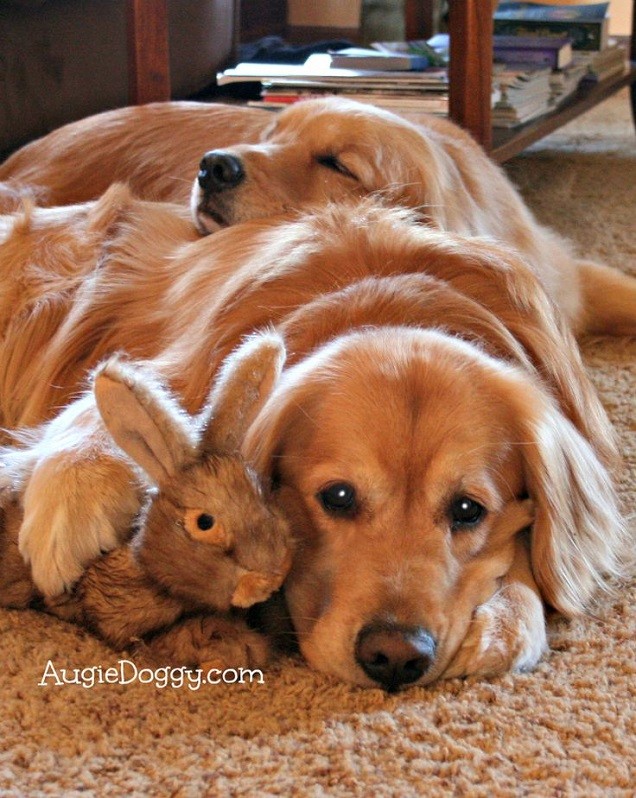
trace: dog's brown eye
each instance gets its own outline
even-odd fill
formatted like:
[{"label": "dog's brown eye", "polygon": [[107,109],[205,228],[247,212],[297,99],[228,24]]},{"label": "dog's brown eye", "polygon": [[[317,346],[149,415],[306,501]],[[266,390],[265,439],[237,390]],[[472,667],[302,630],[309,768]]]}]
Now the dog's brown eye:
[{"label": "dog's brown eye", "polygon": [[318,500],[324,509],[331,514],[337,515],[350,516],[355,513],[357,508],[356,503],[356,492],[354,487],[348,483],[344,482],[336,482],[327,486],[318,492],[317,496]]},{"label": "dog's brown eye", "polygon": [[450,506],[450,513],[451,529],[454,531],[468,528],[476,526],[486,516],[486,509],[480,504],[474,500],[466,496],[459,496],[453,500]]},{"label": "dog's brown eye", "polygon": [[335,155],[329,154],[316,156],[316,160],[318,164],[350,178],[357,179],[355,175],[345,166],[341,162]]}]

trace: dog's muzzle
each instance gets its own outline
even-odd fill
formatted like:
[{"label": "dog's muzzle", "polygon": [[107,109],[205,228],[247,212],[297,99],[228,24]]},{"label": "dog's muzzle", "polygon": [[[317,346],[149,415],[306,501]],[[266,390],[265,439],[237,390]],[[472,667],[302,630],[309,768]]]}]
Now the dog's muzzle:
[{"label": "dog's muzzle", "polygon": [[436,643],[431,634],[421,627],[409,627],[388,623],[371,623],[361,629],[357,637],[355,648],[356,661],[367,675],[388,692],[395,692],[402,686],[416,682],[429,671],[435,659]]},{"label": "dog's muzzle", "polygon": [[216,193],[235,188],[245,179],[245,172],[241,159],[235,155],[221,150],[214,150],[205,154],[200,163],[197,179],[199,187],[205,194]]}]

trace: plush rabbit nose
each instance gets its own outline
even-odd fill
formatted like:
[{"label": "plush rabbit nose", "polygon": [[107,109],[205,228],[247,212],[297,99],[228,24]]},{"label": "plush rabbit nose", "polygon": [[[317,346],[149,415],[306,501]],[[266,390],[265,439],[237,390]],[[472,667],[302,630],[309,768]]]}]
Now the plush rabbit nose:
[{"label": "plush rabbit nose", "polygon": [[240,608],[247,608],[256,603],[264,601],[275,591],[280,588],[291,566],[292,560],[292,552],[288,551],[281,566],[281,571],[267,574],[254,571],[245,572],[240,577],[236,588],[231,599],[231,605]]},{"label": "plush rabbit nose", "polygon": [[278,576],[268,575],[261,574],[257,572],[248,572],[239,578],[238,584],[231,599],[231,606],[242,608],[247,608],[256,603],[264,601],[282,584],[283,579]]}]

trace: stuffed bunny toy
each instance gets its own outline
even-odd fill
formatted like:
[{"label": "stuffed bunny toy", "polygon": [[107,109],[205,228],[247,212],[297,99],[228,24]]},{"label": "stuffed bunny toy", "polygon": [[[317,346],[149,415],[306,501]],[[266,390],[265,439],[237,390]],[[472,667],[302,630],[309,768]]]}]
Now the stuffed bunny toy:
[{"label": "stuffed bunny toy", "polygon": [[[146,500],[129,541],[90,563],[70,596],[47,602],[49,612],[89,627],[115,648],[123,648],[151,634],[149,644],[175,662],[193,658],[170,650],[171,645],[192,647],[191,637],[178,628],[157,635],[181,618],[186,627],[207,623],[199,614],[211,610],[227,615],[207,622],[228,632],[228,611],[232,608],[246,608],[269,597],[281,585],[291,564],[291,541],[287,522],[268,500],[254,473],[247,467],[239,452],[244,432],[270,392],[280,372],[284,356],[283,342],[272,333],[253,337],[229,357],[214,386],[205,409],[198,418],[187,416],[147,367],[114,356],[98,367],[93,374],[92,396],[104,424],[116,445],[141,469],[154,488],[146,491]],[[4,477],[4,528],[0,543],[0,605],[25,606],[37,596],[16,544],[21,515],[13,481],[13,495],[9,501]]]}]

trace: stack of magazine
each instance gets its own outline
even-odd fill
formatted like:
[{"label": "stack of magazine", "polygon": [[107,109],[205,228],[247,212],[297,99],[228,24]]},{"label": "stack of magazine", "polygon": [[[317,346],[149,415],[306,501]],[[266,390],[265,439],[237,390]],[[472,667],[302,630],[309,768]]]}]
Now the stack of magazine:
[{"label": "stack of magazine", "polygon": [[[493,108],[493,127],[513,127],[541,116],[565,102],[579,87],[625,72],[627,56],[626,50],[609,37],[609,2],[575,5],[549,5],[531,2],[500,2],[494,16],[495,42],[501,37],[518,42],[517,52],[522,54],[524,47],[534,40],[566,36],[571,44],[570,60],[549,71],[547,97],[544,78],[534,76],[535,89],[530,89],[525,78],[517,75],[511,83],[508,71],[515,65],[495,66],[495,81],[499,83],[500,95]],[[514,100],[520,80],[526,85],[524,101]],[[519,63],[516,68],[523,69],[525,64]]]},{"label": "stack of magazine", "polygon": [[[526,2],[501,2],[494,14],[495,31],[492,94],[492,122],[494,127],[514,127],[536,119],[555,109],[586,83],[602,80],[626,70],[626,50],[608,38],[608,2],[573,6],[555,6]],[[448,64],[449,34],[439,34],[427,41],[377,42],[366,48],[349,48],[335,52],[314,54],[301,66],[251,63],[242,63],[217,75],[217,85],[226,87],[240,83],[258,84],[260,97],[249,104],[272,109],[279,109],[300,99],[334,94],[384,107],[417,122],[420,115],[448,115],[449,105]]]},{"label": "stack of magazine", "polygon": [[257,82],[261,85],[260,100],[251,102],[252,105],[270,108],[278,108],[301,99],[333,94],[374,104],[404,114],[430,113],[444,115],[448,114],[448,75],[445,67],[435,66],[424,69],[399,70],[382,68],[380,63],[377,69],[361,69],[332,66],[332,53],[312,54],[302,66],[249,63],[242,63],[219,74],[216,79],[219,86],[227,86],[233,83]]},{"label": "stack of magazine", "polygon": [[[555,87],[552,82],[554,70],[550,66],[532,62],[520,63],[501,63],[494,60],[492,78],[492,111],[491,115],[493,127],[514,127],[534,119],[549,112],[554,108],[555,96]],[[427,42],[440,54],[448,54],[450,41],[448,34],[437,34]],[[562,92],[566,91],[563,85]]]},{"label": "stack of magazine", "polygon": [[537,118],[549,112],[554,106],[554,92],[552,82],[552,69],[544,67],[496,66],[493,77],[495,100],[493,104],[491,117],[493,127],[514,127]]},{"label": "stack of magazine", "polygon": [[[260,99],[250,101],[250,105],[276,110],[302,99],[331,95],[362,101],[390,110],[416,122],[421,114],[448,115],[448,72],[446,67],[434,67],[423,70],[375,70],[331,67],[331,54],[314,54],[301,66],[249,63],[242,63],[216,76],[219,87],[240,83],[260,83]],[[498,126],[512,126],[549,111],[553,90],[550,82],[551,70],[547,67],[526,66],[522,68],[494,66],[492,101],[494,124]],[[441,52],[447,47],[448,35],[439,35],[430,41]]]}]

